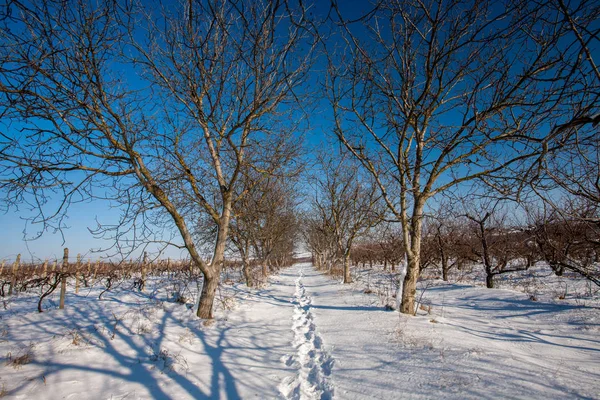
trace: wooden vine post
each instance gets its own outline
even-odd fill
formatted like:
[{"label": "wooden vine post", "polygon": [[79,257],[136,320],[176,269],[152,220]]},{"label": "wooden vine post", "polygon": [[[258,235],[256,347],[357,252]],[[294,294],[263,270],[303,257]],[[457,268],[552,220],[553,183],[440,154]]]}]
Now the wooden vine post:
[{"label": "wooden vine post", "polygon": [[146,278],[146,273],[147,263],[148,259],[147,252],[144,252],[144,254],[141,269],[141,276],[140,291],[144,291],[145,290]]},{"label": "wooden vine post", "polygon": [[81,258],[81,254],[77,254],[77,259],[75,273],[75,280],[76,278],[75,285],[75,293],[77,294],[79,293],[80,285],[80,276]]},{"label": "wooden vine post", "polygon": [[88,287],[89,287],[89,280],[90,280],[92,276],[92,272],[91,259],[89,259],[87,263],[87,272],[85,282],[85,286]]},{"label": "wooden vine post", "polygon": [[8,295],[11,296],[13,292],[13,289],[16,284],[17,278],[17,271],[20,264],[20,260],[21,254],[18,254],[16,259],[13,265],[11,273],[11,283],[9,289]]},{"label": "wooden vine post", "polygon": [[64,309],[65,302],[66,288],[67,278],[68,262],[69,252],[68,248],[65,248],[64,251],[62,268],[61,275],[61,285],[60,298],[59,309]]},{"label": "wooden vine post", "polygon": [[97,277],[98,272],[100,265],[100,260],[98,259],[95,264],[94,268],[93,281],[95,284]]}]

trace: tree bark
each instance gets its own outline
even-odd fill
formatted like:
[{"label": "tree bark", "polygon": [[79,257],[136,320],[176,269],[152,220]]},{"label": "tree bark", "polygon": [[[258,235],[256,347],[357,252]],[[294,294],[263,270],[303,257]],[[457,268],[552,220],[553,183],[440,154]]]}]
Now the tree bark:
[{"label": "tree bark", "polygon": [[486,271],[486,287],[490,289],[494,288],[494,283],[493,278],[494,274],[490,271]]},{"label": "tree bark", "polygon": [[561,265],[555,265],[557,264],[553,265],[552,264],[552,268],[556,276],[563,276],[564,272],[564,267]]},{"label": "tree bark", "polygon": [[344,284],[353,282],[352,281],[350,271],[350,256],[347,252],[344,256],[344,275],[343,282]]},{"label": "tree bark", "polygon": [[252,277],[250,273],[250,266],[249,262],[248,257],[244,254],[242,258],[242,270],[244,278],[248,287],[252,287],[253,285]]},{"label": "tree bark", "polygon": [[400,308],[400,313],[412,315],[414,314],[415,305],[416,288],[419,275],[420,257],[420,248],[418,253],[411,257],[407,257],[408,264],[405,278],[403,283],[402,300]]},{"label": "tree bark", "polygon": [[226,197],[223,212],[220,218],[216,244],[211,263],[207,266],[207,270],[204,274],[204,281],[200,297],[200,300],[197,312],[198,317],[204,319],[213,319],[213,306],[216,290],[219,284],[221,272],[228,235],[229,224],[231,215],[231,199]]},{"label": "tree bark", "polygon": [[213,307],[216,290],[219,284],[219,280],[220,268],[216,275],[208,274],[204,274],[204,281],[202,289],[201,294],[197,315],[199,318],[208,319],[213,319]]},{"label": "tree bark", "polygon": [[448,258],[445,251],[443,240],[438,227],[438,232],[437,239],[440,253],[442,272],[442,277],[443,281],[448,281],[449,263]]},{"label": "tree bark", "polygon": [[447,256],[446,256],[444,251],[442,250],[441,256],[442,270],[442,279],[447,282],[448,280],[449,264]]}]

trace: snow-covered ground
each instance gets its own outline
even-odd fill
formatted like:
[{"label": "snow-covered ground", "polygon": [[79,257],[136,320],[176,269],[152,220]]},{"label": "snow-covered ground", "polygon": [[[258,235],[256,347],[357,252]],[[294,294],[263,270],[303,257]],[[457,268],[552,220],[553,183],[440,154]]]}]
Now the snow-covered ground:
[{"label": "snow-covered ground", "polygon": [[100,288],[82,290],[79,295],[68,293],[66,310],[51,309],[39,315],[34,296],[21,295],[6,302],[0,316],[0,394],[9,399],[164,399],[287,398],[291,399],[504,398],[600,398],[600,327],[598,298],[556,300],[539,288],[534,302],[527,291],[499,289],[490,290],[466,282],[450,284],[433,279],[422,283],[421,309],[415,318],[384,309],[386,283],[392,279],[384,273],[359,272],[356,284],[344,285],[304,264],[294,265],[271,278],[268,287],[248,290],[242,284],[224,285],[218,294],[216,320],[206,324],[194,317],[192,306],[169,301],[170,283],[155,278],[146,294],[128,290],[125,284],[98,299]]}]

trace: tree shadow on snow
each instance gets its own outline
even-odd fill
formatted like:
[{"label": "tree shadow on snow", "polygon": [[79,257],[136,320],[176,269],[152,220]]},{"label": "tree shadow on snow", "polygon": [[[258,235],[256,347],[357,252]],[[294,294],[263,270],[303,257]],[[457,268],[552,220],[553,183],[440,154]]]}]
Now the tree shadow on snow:
[{"label": "tree shadow on snow", "polygon": [[[265,326],[245,326],[250,332],[251,341],[237,348],[228,342],[232,327],[200,327],[202,321],[193,317],[187,322],[178,319],[174,312],[160,303],[136,293],[133,300],[123,300],[114,294],[101,301],[94,299],[67,305],[65,310],[49,310],[45,314],[29,313],[22,315],[26,320],[30,314],[30,321],[19,326],[27,328],[27,338],[40,337],[52,338],[50,348],[55,349],[63,345],[70,354],[66,357],[59,351],[34,357],[29,365],[43,368],[34,377],[23,381],[16,387],[11,388],[6,394],[10,396],[25,393],[34,381],[51,384],[54,375],[71,370],[80,382],[89,376],[90,382],[104,382],[101,393],[94,393],[91,387],[88,395],[124,395],[129,383],[133,383],[132,390],[146,389],[153,399],[167,399],[183,395],[195,399],[208,399],[224,397],[231,399],[240,399],[237,382],[223,357],[229,352],[230,365],[235,365],[237,372],[242,371],[247,376],[260,360],[256,354],[280,350],[257,344],[258,339],[265,334]],[[152,321],[152,332],[137,332],[134,324],[125,324],[118,321],[122,316],[112,314],[125,309],[139,311],[152,304],[161,316]],[[179,359],[177,353],[167,349],[180,345],[172,329],[190,332],[191,341],[185,354],[189,357],[194,353],[201,359],[206,358],[209,362],[186,369],[187,361]],[[85,343],[78,346],[70,344],[70,332],[77,332],[85,338]],[[235,357],[236,352],[253,354],[246,357],[248,367],[238,364]],[[253,380],[259,382],[264,371],[257,370]],[[93,352],[101,352],[96,362],[85,362],[93,358]],[[186,307],[166,302],[168,308]],[[80,351],[88,358],[77,360],[77,355]],[[260,383],[242,382],[247,387]],[[275,301],[285,301],[274,296]],[[64,381],[65,375],[57,379]],[[59,386],[51,390],[60,390]]]}]

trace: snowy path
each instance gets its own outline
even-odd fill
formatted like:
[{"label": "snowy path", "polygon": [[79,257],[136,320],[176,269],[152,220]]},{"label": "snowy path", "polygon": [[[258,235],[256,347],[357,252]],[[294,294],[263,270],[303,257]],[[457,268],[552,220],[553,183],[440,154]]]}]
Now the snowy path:
[{"label": "snowy path", "polygon": [[280,390],[285,399],[320,399],[324,400],[333,398],[334,388],[330,380],[330,376],[334,361],[324,348],[322,340],[317,331],[311,308],[311,298],[307,295],[302,281],[305,267],[311,267],[310,264],[298,264],[292,269],[298,271],[298,277],[295,281],[294,306],[294,313],[292,329],[294,336],[293,345],[296,350],[294,354],[285,356],[282,361],[288,366],[294,366],[300,369],[296,376],[285,378],[280,386]]}]

